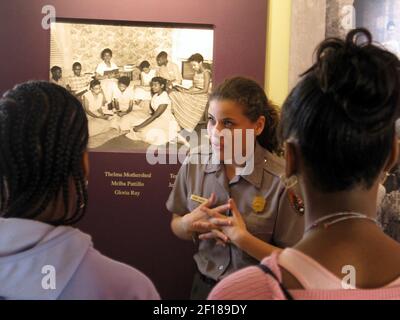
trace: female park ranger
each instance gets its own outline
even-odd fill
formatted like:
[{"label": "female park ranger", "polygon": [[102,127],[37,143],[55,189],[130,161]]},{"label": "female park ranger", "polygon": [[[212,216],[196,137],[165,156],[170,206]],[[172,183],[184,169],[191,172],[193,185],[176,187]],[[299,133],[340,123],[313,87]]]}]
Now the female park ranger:
[{"label": "female park ranger", "polygon": [[[255,82],[246,78],[236,77],[226,81],[211,94],[209,102],[209,119],[207,128],[211,144],[211,152],[205,152],[200,149],[192,153],[180,169],[173,189],[166,204],[167,208],[173,215],[171,227],[178,238],[198,241],[198,251],[194,257],[198,270],[193,283],[191,299],[205,299],[212,288],[220,279],[241,268],[258,263],[263,258],[279,248],[293,245],[302,237],[304,225],[301,204],[289,189],[291,182],[281,178],[284,172],[284,162],[279,156],[281,149],[277,138],[278,112],[269,102],[262,88]],[[235,161],[235,145],[242,145],[244,152],[240,152],[248,161],[240,163]],[[226,133],[231,133],[232,143],[226,137]],[[242,140],[237,144],[237,138]]]}]

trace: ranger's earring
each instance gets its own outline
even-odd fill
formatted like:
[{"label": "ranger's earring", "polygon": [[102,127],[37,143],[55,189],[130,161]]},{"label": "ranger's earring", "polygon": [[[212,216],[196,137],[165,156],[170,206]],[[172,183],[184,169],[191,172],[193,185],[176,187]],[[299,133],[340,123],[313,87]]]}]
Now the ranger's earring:
[{"label": "ranger's earring", "polygon": [[280,176],[280,178],[286,189],[289,189],[293,187],[298,183],[298,179],[296,175],[293,175],[289,177],[285,177],[287,176],[283,174],[283,175]]}]

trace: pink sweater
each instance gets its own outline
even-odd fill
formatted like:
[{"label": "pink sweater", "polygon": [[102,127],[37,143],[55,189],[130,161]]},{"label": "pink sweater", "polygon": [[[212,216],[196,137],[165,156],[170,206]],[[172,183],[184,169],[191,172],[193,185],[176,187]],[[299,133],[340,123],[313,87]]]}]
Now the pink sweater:
[{"label": "pink sweater", "polygon": [[[342,280],[308,256],[294,249],[286,249],[280,253],[275,253],[261,262],[270,268],[280,281],[282,281],[280,266],[284,267],[287,270],[300,282],[304,289],[289,290],[289,292],[295,300],[400,300],[400,277],[384,287],[375,289],[342,289]],[[277,281],[265,273],[259,267],[253,266],[242,269],[219,282],[209,295],[208,299],[213,300],[284,300],[285,297]]]}]

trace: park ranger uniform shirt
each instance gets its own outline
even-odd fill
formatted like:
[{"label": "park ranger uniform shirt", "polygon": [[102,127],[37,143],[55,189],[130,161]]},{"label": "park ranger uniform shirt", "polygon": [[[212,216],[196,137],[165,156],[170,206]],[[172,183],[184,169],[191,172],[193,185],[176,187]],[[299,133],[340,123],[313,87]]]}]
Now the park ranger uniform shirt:
[{"label": "park ranger uniform shirt", "polygon": [[[253,156],[254,168],[249,175],[237,175],[229,182],[222,164],[212,162],[211,151],[205,154],[200,151],[192,153],[181,167],[179,171],[172,191],[166,203],[168,211],[182,216],[194,210],[200,203],[194,200],[192,196],[197,196],[208,199],[214,192],[216,197],[215,206],[226,204],[230,197],[234,199],[250,233],[263,241],[283,247],[294,245],[302,236],[304,229],[303,217],[290,205],[285,189],[281,182],[280,177],[284,172],[284,160],[268,151],[256,143]],[[217,281],[237,270],[259,262],[232,244],[224,246],[217,245],[215,239],[199,241],[199,250],[194,256],[199,271],[204,275]],[[209,161],[198,161],[198,164],[191,162],[195,157],[205,159]]]}]

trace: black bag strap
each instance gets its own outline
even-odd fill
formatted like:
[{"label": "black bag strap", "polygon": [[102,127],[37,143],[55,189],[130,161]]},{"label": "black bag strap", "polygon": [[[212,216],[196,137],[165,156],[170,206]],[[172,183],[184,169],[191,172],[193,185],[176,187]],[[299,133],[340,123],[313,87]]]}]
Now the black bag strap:
[{"label": "black bag strap", "polygon": [[256,266],[258,267],[265,273],[273,277],[278,283],[280,287],[280,288],[285,296],[286,299],[289,300],[294,300],[292,296],[279,280],[277,277],[270,268],[265,265],[261,263]]}]

